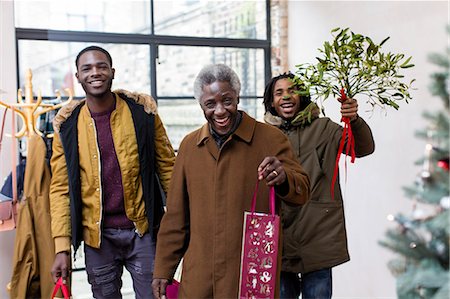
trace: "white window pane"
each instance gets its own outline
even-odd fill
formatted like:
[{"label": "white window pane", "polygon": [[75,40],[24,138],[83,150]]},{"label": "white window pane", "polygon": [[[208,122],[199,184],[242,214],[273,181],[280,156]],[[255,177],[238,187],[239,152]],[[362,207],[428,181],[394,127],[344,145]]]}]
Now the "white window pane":
[{"label": "white window pane", "polygon": [[241,38],[246,39],[266,39],[266,1],[254,0],[249,1],[217,0],[155,0],[154,4],[155,34],[165,35],[209,37]]},{"label": "white window pane", "polygon": [[[80,50],[93,44],[89,43],[59,42],[42,41],[19,40],[19,83],[21,88],[24,88],[26,70],[31,68],[33,76],[33,87],[35,91],[40,90],[43,96],[53,96],[56,89],[63,90],[70,87],[74,92],[75,96],[84,96],[85,94],[78,82],[75,76],[75,59]],[[116,71],[112,89],[120,88],[138,92],[150,93],[150,51],[148,45],[114,44],[95,44],[106,49],[112,55],[113,67]]]},{"label": "white window pane", "polygon": [[203,66],[208,64],[223,63],[229,66],[236,71],[241,81],[241,96],[262,96],[264,89],[264,51],[261,49],[198,47],[166,46],[159,46],[159,58],[157,68],[157,76],[158,96],[193,96],[193,83],[197,75]]},{"label": "white window pane", "polygon": [[104,0],[78,0],[74,1],[60,0],[58,1],[15,1],[15,17],[16,27],[25,28],[50,29],[57,30],[83,31],[102,32],[131,33],[141,33],[146,34],[150,33],[150,1]]},{"label": "white window pane", "polygon": [[184,100],[172,100],[158,100],[158,113],[160,116],[167,131],[168,136],[174,148],[178,149],[183,137],[188,133],[202,126],[206,122],[199,104],[196,99]]}]

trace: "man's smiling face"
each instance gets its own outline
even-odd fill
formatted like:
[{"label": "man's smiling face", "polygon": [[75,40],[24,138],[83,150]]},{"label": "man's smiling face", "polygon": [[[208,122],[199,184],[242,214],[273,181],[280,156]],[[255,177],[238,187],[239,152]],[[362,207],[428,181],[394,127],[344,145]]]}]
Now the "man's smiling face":
[{"label": "man's smiling face", "polygon": [[79,82],[86,93],[86,98],[102,98],[106,94],[110,92],[115,71],[106,55],[100,51],[92,50],[93,51],[88,51],[82,54],[79,58],[76,76]]},{"label": "man's smiling face", "polygon": [[280,117],[286,120],[290,120],[299,112],[300,108],[300,96],[296,93],[296,89],[291,80],[284,78],[277,81],[274,86],[273,96],[273,100],[272,105]]},{"label": "man's smiling face", "polygon": [[228,134],[237,120],[237,114],[238,112],[237,107],[239,102],[239,98],[235,91],[231,87],[230,82],[216,81],[211,84],[203,87],[203,94],[200,100],[200,104],[205,116],[211,127],[216,133],[223,136]]}]

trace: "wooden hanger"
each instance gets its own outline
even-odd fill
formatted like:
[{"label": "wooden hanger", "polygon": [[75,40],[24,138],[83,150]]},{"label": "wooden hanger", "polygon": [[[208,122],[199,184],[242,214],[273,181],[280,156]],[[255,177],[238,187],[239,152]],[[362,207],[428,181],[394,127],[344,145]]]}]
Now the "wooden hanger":
[{"label": "wooden hanger", "polygon": [[[67,100],[58,104],[48,104],[42,103],[41,91],[38,92],[37,100],[35,103],[34,100],[32,87],[32,74],[31,69],[28,69],[26,73],[25,96],[25,102],[23,99],[22,90],[18,88],[17,102],[9,104],[5,103],[0,100],[0,106],[11,109],[21,117],[23,121],[23,126],[15,135],[16,138],[29,137],[35,134],[42,136],[45,135],[35,126],[40,115],[59,108],[69,103],[73,98],[73,91],[69,88],[65,89],[69,96]],[[57,89],[55,92],[57,99],[61,100],[61,94]]]}]

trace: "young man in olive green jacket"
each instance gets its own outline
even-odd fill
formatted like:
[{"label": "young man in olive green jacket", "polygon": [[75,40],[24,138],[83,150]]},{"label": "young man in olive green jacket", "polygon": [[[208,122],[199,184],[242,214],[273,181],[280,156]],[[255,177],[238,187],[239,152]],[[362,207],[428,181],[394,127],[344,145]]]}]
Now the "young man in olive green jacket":
[{"label": "young man in olive green jacket", "polygon": [[[332,279],[331,268],[349,260],[345,225],[343,201],[338,176],[334,189],[334,199],[331,198],[331,188],[337,154],[342,134],[342,127],[326,117],[319,118],[319,108],[307,97],[301,97],[296,93],[296,89],[291,80],[295,76],[289,73],[273,78],[266,87],[264,95],[265,117],[266,122],[280,128],[288,137],[296,153],[298,160],[309,176],[311,185],[310,201],[300,207],[289,206],[282,203],[282,217],[284,234],[281,282],[281,298],[298,298],[301,292],[303,298],[318,298],[322,299],[331,298],[332,290]],[[362,157],[371,154],[374,150],[374,142],[370,128],[362,118],[357,115],[358,105],[355,99],[349,99],[341,104],[341,117],[347,117],[351,120],[350,124],[355,138],[355,149],[356,157]]]}]

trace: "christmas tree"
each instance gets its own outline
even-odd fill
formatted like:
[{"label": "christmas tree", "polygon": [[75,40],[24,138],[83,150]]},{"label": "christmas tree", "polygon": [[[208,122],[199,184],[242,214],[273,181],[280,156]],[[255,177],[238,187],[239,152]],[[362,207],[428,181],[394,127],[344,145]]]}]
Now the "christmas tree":
[{"label": "christmas tree", "polygon": [[423,115],[429,123],[428,127],[416,133],[418,137],[426,141],[424,156],[416,163],[422,166],[416,180],[412,185],[404,188],[406,196],[413,200],[412,211],[409,215],[389,215],[388,219],[397,223],[396,228],[387,230],[385,240],[378,242],[383,246],[399,254],[398,258],[390,261],[388,265],[397,281],[397,294],[399,299],[406,298],[450,298],[449,285],[450,281],[449,268],[449,242],[450,220],[449,173],[449,91],[450,47],[445,54],[433,54],[429,56],[430,62],[437,65],[440,71],[431,75],[430,92],[441,99],[445,108],[437,112],[427,112]]}]

